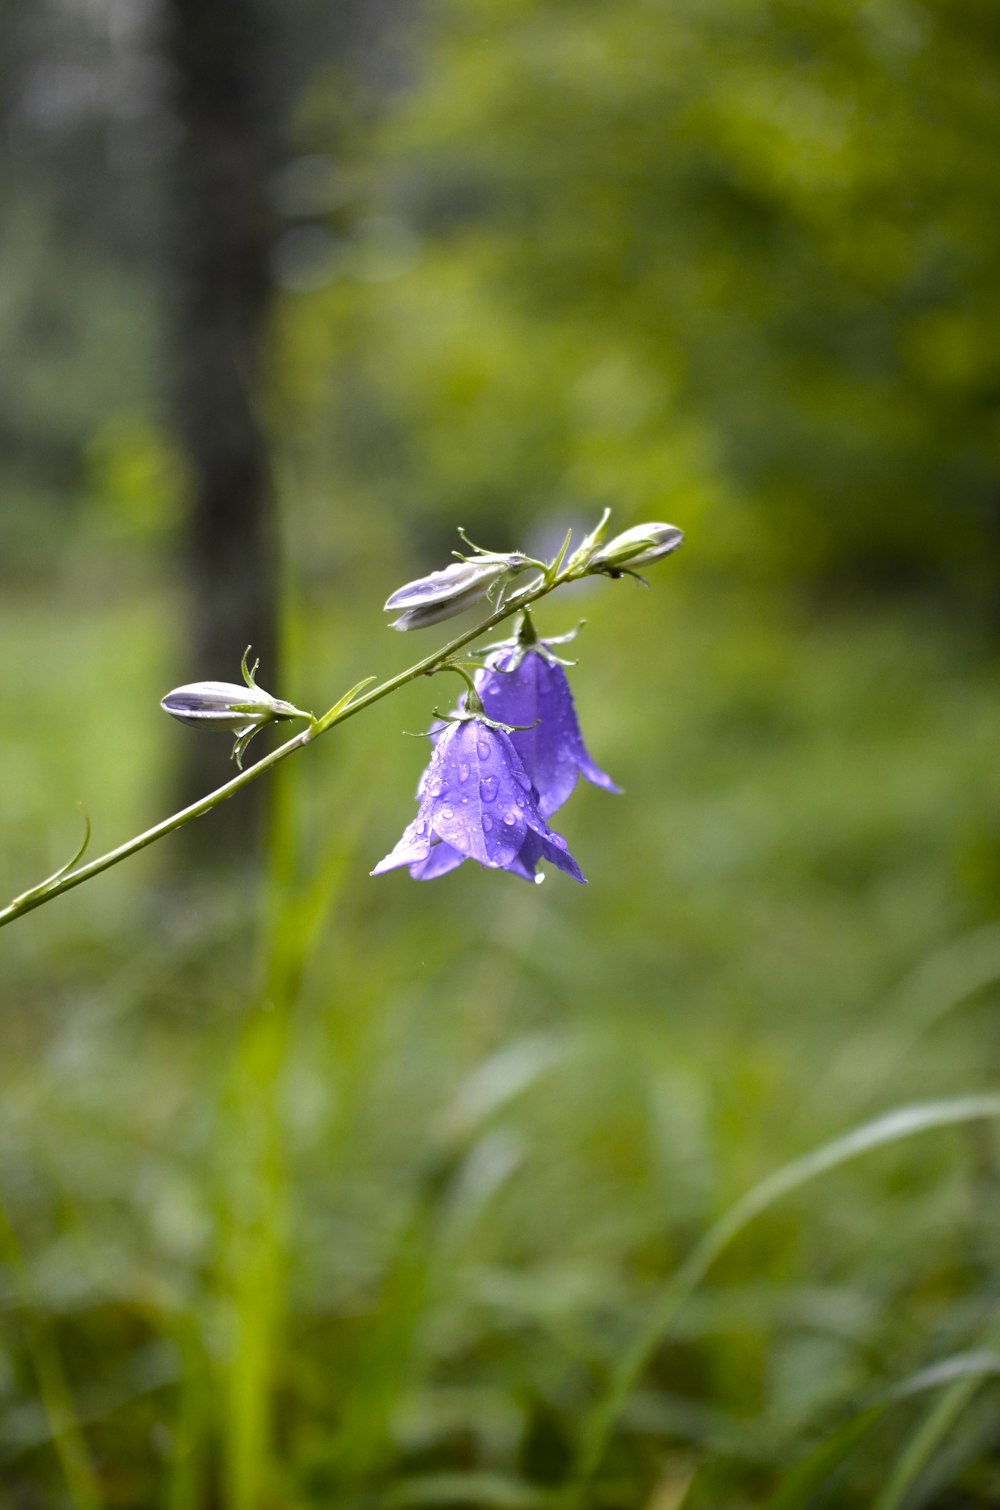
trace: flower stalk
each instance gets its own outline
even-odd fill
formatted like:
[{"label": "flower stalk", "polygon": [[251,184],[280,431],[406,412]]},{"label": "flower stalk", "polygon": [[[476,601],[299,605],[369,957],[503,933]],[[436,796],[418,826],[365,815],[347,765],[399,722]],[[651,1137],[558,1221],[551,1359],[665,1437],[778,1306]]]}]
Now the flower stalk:
[{"label": "flower stalk", "polygon": [[[282,715],[308,718],[306,727],[258,761],[200,799],[97,858],[82,864],[82,851],[54,875],[17,896],[0,911],[0,929],[68,891],[88,881],[221,805],[293,754],[337,726],[419,678],[449,667],[458,652],[503,622],[541,600],[567,582],[588,575],[588,552],[578,552],[567,560],[567,541],[556,558],[532,584],[510,594],[483,620],[401,672],[372,687],[373,677],[360,681],[318,718],[273,700]],[[525,558],[519,558],[515,569],[520,569]]]}]

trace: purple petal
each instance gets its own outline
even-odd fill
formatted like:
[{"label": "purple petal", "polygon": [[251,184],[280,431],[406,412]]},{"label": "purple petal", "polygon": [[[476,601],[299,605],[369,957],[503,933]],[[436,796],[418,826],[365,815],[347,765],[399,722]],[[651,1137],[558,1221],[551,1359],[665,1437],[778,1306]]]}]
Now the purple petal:
[{"label": "purple petal", "polygon": [[422,609],[462,601],[483,595],[492,582],[508,568],[506,558],[484,561],[456,561],[441,570],[432,572],[424,577],[405,584],[391,595],[385,605],[385,611]]},{"label": "purple petal", "polygon": [[491,658],[490,667],[477,675],[477,685],[489,716],[501,722],[519,726],[510,737],[539,793],[539,811],[546,817],[558,810],[570,796],[580,772],[591,782],[613,792],[620,788],[593,762],[583,742],[568,681],[563,668],[530,648],[514,670],[507,670],[514,656],[514,649],[497,651]]},{"label": "purple petal", "polygon": [[519,851],[526,832],[526,812],[531,803],[530,782],[508,737],[476,719],[453,724],[439,737],[427,776],[425,794],[432,829],[441,839],[463,855],[491,868],[507,868]]},{"label": "purple petal", "polygon": [[584,744],[581,737],[579,741],[578,756],[578,767],[580,772],[588,782],[614,794],[621,794],[623,789],[614,782],[611,777],[595,764]]},{"label": "purple petal", "polygon": [[425,860],[430,852],[432,839],[428,822],[421,809],[416,817],[406,829],[395,847],[369,874],[375,876],[405,865],[417,864]]},{"label": "purple petal", "polygon": [[538,862],[542,857],[542,842],[530,827],[526,833],[524,841],[518,853],[507,867],[511,873],[516,874],[533,883],[538,880],[536,869]]},{"label": "purple petal", "polygon": [[526,843],[522,854],[537,847],[539,851],[538,858],[544,858],[582,884],[587,882],[575,860],[569,852],[565,838],[548,827],[544,820],[539,819],[537,823],[532,823],[531,843]]},{"label": "purple petal", "polygon": [[444,842],[439,842],[433,845],[426,860],[410,865],[410,875],[412,879],[424,881],[434,879],[449,872],[464,863],[465,856]]},{"label": "purple petal", "polygon": [[471,718],[446,725],[436,737],[431,759],[420,781],[418,814],[391,853],[372,872],[373,876],[407,864],[413,879],[428,880],[447,873],[469,857],[490,868],[506,869],[530,881],[535,879],[535,868],[542,857],[582,882],[583,877],[560,835],[551,832],[539,810],[537,793],[510,737],[481,719]]}]

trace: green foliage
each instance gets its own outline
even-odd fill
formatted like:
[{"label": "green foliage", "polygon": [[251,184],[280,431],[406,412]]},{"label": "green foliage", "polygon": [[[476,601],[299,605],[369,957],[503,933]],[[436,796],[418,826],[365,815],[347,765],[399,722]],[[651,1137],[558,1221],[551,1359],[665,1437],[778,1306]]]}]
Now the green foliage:
[{"label": "green foliage", "polygon": [[[616,529],[641,518],[676,520],[689,538],[652,593],[603,582],[539,624],[555,634],[586,614],[574,684],[591,751],[627,794],[576,793],[564,828],[592,884],[532,887],[467,868],[428,886],[365,874],[409,816],[429,704],[448,693],[414,686],[281,769],[267,875],[184,876],[170,848],[148,853],[4,932],[0,1058],[0,1504],[61,1510],[363,1510],[409,1506],[557,1510],[820,1510],[820,1506],[986,1510],[1000,1502],[996,1449],[997,1132],[988,1118],[924,1130],[834,1168],[843,1137],[897,1108],[996,1097],[1000,976],[1000,705],[995,657],[969,619],[996,613],[1000,11],[985,0],[615,0],[449,0],[395,24],[404,78],[359,109],[360,82],[318,62],[296,116],[305,169],[275,185],[275,206],[325,250],[308,276],[283,276],[269,404],[290,581],[285,697],[320,708],[359,677],[401,666],[379,606],[397,582],[443,565],[458,522],[491,548],[555,549],[564,527],[613,503]],[[147,181],[158,160],[105,151],[102,125],[31,127],[15,112],[0,279],[0,331],[12,356],[0,386],[6,512],[0,533],[3,897],[65,860],[84,798],[101,849],[169,811],[172,770],[191,731],[167,723],[156,701],[177,679],[185,612],[166,565],[184,477],[156,416]],[[0,57],[5,100],[18,98],[24,61]],[[22,26],[56,15],[21,2]]]},{"label": "green foliage", "polygon": [[368,134],[355,144],[356,215],[336,263],[338,281],[290,303],[285,326],[292,395],[320,391],[325,425],[331,394],[340,396],[340,459],[361,496],[404,494],[419,514],[529,519],[542,504],[613,502],[631,517],[676,517],[691,530],[699,555],[736,571],[801,582],[835,579],[849,590],[921,580],[987,609],[996,591],[998,449],[994,423],[1000,319],[997,296],[1000,45],[995,9],[976,0],[936,4],[707,0],[685,7],[635,0],[609,6],[464,0],[444,7],[422,48],[413,86],[392,101],[374,154]]},{"label": "green foliage", "polygon": [[[243,884],[183,901],[151,856],[9,929],[2,1027],[2,1197],[24,1261],[5,1291],[0,1449],[8,1483],[64,1503],[56,1441],[87,1451],[76,1473],[102,1506],[516,1505],[760,1505],[866,1504],[905,1480],[914,1506],[950,1484],[971,1508],[992,1504],[990,1332],[996,1249],[995,1136],[988,1123],[922,1133],[834,1168],[838,1137],[895,1106],[987,1094],[995,1083],[996,897],[963,880],[962,847],[997,792],[995,672],[951,632],[909,617],[806,623],[776,609],[750,626],[743,599],[700,610],[677,560],[655,594],[604,582],[589,593],[575,686],[592,747],[629,793],[578,792],[565,818],[592,885],[536,888],[465,873],[425,886],[364,876],[406,814],[423,751],[398,733],[425,720],[428,689],[415,687],[290,765],[277,812],[270,882],[260,897]],[[155,729],[164,755],[191,730],[154,726],[155,701],[136,692],[48,784],[49,802],[87,786],[100,839],[131,823],[120,787]],[[318,648],[285,689],[315,702],[358,668],[350,622],[382,635],[375,583],[350,607],[298,625],[294,639]],[[611,1416],[592,1492],[571,1487],[627,1353],[643,1339],[644,1364]],[[50,694],[23,707],[40,748],[59,676],[101,677],[101,657],[65,668],[56,635],[35,673]],[[136,631],[168,606],[145,598],[131,628],[136,688],[160,685],[162,652]],[[104,610],[81,605],[73,634],[86,645]],[[762,1179],[781,1201],[737,1204]],[[57,1392],[38,1373],[39,1328]],[[384,671],[399,639],[373,639]],[[662,1331],[672,1284],[687,1295]],[[900,1386],[936,1365],[922,1394]],[[652,686],[642,640],[659,647]]]}]

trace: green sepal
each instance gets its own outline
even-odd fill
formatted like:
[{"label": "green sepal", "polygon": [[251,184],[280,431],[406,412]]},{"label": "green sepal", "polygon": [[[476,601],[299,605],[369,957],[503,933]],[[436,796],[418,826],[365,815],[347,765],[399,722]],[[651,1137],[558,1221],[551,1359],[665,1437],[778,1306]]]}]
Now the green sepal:
[{"label": "green sepal", "polygon": [[496,731],[502,732],[508,736],[514,732],[525,732],[536,727],[541,720],[536,720],[525,726],[510,725],[491,718],[482,711],[454,710],[445,713],[435,708],[431,710],[433,717],[444,722],[479,722]]},{"label": "green sepal", "polygon": [[254,737],[266,725],[255,722],[244,729],[237,732],[232,751],[231,757],[236,763],[239,770],[243,770],[242,758]]},{"label": "green sepal", "polygon": [[571,558],[569,564],[569,570],[575,574],[586,569],[591,559],[604,542],[611,514],[611,508],[605,508],[600,519],[594,529],[584,540]]},{"label": "green sepal", "polygon": [[258,690],[255,678],[260,664],[259,656],[255,659],[252,667],[248,667],[248,658],[252,649],[252,645],[248,644],[243,654],[241,662],[241,670],[244,681],[248,688],[254,691]]}]

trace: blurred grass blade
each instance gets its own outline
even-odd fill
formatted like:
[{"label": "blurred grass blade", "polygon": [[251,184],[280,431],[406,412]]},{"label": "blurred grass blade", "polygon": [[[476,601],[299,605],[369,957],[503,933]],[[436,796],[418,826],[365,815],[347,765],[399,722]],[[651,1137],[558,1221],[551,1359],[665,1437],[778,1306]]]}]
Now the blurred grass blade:
[{"label": "blurred grass blade", "polygon": [[[220,1276],[232,1338],[232,1350],[224,1368],[224,1502],[229,1510],[254,1510],[267,1490],[274,1467],[274,1399],[278,1357],[287,1301],[288,1229],[292,1193],[288,1171],[283,1086],[296,1041],[295,1012],[321,928],[351,875],[350,864],[377,788],[371,785],[367,801],[352,794],[364,789],[354,766],[343,770],[331,807],[348,812],[350,818],[334,827],[310,878],[302,848],[308,829],[302,818],[300,769],[289,763],[276,772],[270,831],[259,993],[246,1021],[231,1070],[220,1141],[224,1154],[226,1191],[219,1196],[224,1238]],[[336,706],[346,705],[364,682],[358,684]]]},{"label": "blurred grass blade", "polygon": [[29,1274],[15,1234],[4,1212],[0,1207],[0,1256],[8,1272],[10,1288],[17,1298],[27,1352],[37,1385],[39,1398],[74,1510],[100,1510],[101,1504],[94,1470],[64,1368],[54,1329],[45,1310],[34,1298]]},{"label": "blurred grass blade", "polygon": [[873,1510],[898,1510],[904,1496],[975,1391],[986,1379],[1000,1375],[1000,1354],[987,1351],[961,1353],[920,1370],[883,1393],[877,1401],[861,1410],[822,1440],[788,1472],[778,1491],[761,1506],[763,1510],[818,1510],[841,1486],[839,1475],[853,1452],[894,1404],[920,1393],[951,1386],[930,1413],[898,1460],[897,1467]]},{"label": "blurred grass blade", "polygon": [[181,1370],[177,1393],[177,1407],[171,1426],[171,1452],[164,1479],[162,1501],[163,1510],[188,1510],[199,1502],[207,1455],[207,1424],[211,1418],[209,1400],[211,1385],[210,1367],[196,1315],[181,1312],[176,1319],[174,1340],[181,1360]]},{"label": "blurred grass blade", "polygon": [[779,1490],[761,1506],[761,1510],[802,1510],[808,1506],[812,1510],[820,1510],[826,1496],[834,1494],[842,1488],[840,1474],[854,1450],[881,1419],[883,1407],[874,1406],[857,1414],[822,1441],[788,1472]]},{"label": "blurred grass blade", "polygon": [[[914,1388],[934,1388],[945,1384],[949,1386],[916,1428],[897,1458],[888,1482],[876,1501],[872,1510],[897,1510],[984,1381],[990,1377],[1000,1377],[1000,1353],[984,1351],[958,1356],[924,1370],[909,1382],[911,1387],[901,1386],[893,1392],[896,1398],[914,1392]],[[994,1328],[992,1340],[999,1334]]]},{"label": "blurred grass blade", "polygon": [[920,963],[887,997],[877,1017],[846,1037],[827,1074],[831,1084],[840,1083],[847,1074],[861,1090],[873,1093],[878,1085],[897,1073],[902,1059],[915,1050],[929,1032],[958,1007],[968,1004],[1000,979],[1000,924],[990,923],[947,943]]},{"label": "blurred grass blade", "polygon": [[1000,1094],[953,1098],[906,1107],[881,1115],[778,1169],[745,1194],[705,1234],[667,1286],[649,1322],[614,1371],[607,1391],[583,1425],[576,1477],[587,1480],[599,1466],[612,1429],[650,1358],[664,1339],[683,1304],[727,1245],[762,1212],[820,1175],[872,1151],[926,1131],[1000,1116]]}]

